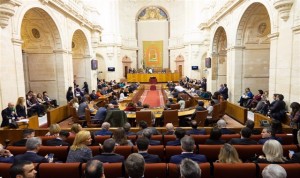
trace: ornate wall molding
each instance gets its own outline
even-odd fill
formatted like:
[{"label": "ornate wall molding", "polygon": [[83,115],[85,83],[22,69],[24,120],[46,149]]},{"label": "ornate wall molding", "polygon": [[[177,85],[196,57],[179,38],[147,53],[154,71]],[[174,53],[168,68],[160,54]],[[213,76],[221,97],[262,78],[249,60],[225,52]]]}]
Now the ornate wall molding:
[{"label": "ornate wall molding", "polygon": [[12,17],[13,16],[15,12],[14,8],[16,7],[14,6],[20,6],[21,4],[21,2],[17,0],[0,0],[0,24],[1,28],[5,28],[8,25],[10,17]]},{"label": "ornate wall molding", "polygon": [[270,40],[275,39],[277,39],[279,36],[279,32],[274,33],[270,34],[269,33],[268,37]]},{"label": "ornate wall molding", "polygon": [[277,9],[279,13],[279,15],[285,22],[289,17],[290,11],[293,5],[294,1],[295,0],[276,0],[273,5],[274,5],[275,9]]}]

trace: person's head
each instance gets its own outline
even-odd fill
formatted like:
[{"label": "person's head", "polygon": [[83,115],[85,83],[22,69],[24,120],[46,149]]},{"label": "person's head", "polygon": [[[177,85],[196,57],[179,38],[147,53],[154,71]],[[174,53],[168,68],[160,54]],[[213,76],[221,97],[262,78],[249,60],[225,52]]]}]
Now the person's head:
[{"label": "person's head", "polygon": [[166,130],[169,131],[174,131],[174,127],[172,123],[167,123],[166,126]]},{"label": "person's head", "polygon": [[28,138],[26,142],[26,147],[27,151],[33,151],[38,152],[39,149],[42,144],[41,138],[37,137],[30,137],[32,138]]},{"label": "person's head", "polygon": [[17,105],[19,105],[24,106],[25,104],[25,98],[23,97],[19,97],[17,100],[16,106]]},{"label": "person's head", "polygon": [[51,124],[49,128],[50,135],[58,135],[61,130],[60,126],[56,123],[55,124]]},{"label": "person's head", "polygon": [[102,147],[104,153],[110,153],[114,152],[115,146],[116,143],[114,139],[110,138],[108,139],[107,139],[103,142],[103,146]]},{"label": "person's head", "polygon": [[290,107],[292,110],[293,114],[294,114],[298,111],[300,110],[300,104],[297,102],[292,102],[290,106]]},{"label": "person's head", "polygon": [[245,88],[245,92],[247,92],[251,91],[250,88]]},{"label": "person's head", "polygon": [[264,127],[261,133],[262,138],[268,138],[272,136],[272,128],[270,127],[266,127],[265,129]]},{"label": "person's head", "polygon": [[287,177],[287,173],[285,169],[281,166],[277,164],[270,164],[264,168],[262,172],[262,177],[265,178],[285,178]]},{"label": "person's head", "polygon": [[127,105],[127,107],[134,107],[135,106],[133,102],[129,102]]},{"label": "person's head", "polygon": [[48,96],[47,91],[43,91],[43,96]]},{"label": "person's head", "polygon": [[245,127],[241,129],[241,134],[242,138],[250,138],[252,134],[252,130],[250,128],[246,127]]},{"label": "person's head", "polygon": [[67,131],[63,130],[59,132],[59,136],[62,140],[66,140],[69,136],[71,134]]},{"label": "person's head", "polygon": [[186,158],[182,160],[180,166],[180,172],[181,178],[200,178],[201,176],[201,170],[198,164],[192,160],[187,158]]},{"label": "person's head", "polygon": [[123,130],[124,128],[125,132],[129,132],[131,128],[131,124],[127,122],[123,125]]},{"label": "person's head", "polygon": [[235,148],[231,145],[227,143],[225,143],[221,148],[218,157],[219,162],[224,163],[241,163],[241,159],[240,161],[239,156]]},{"label": "person's head", "polygon": [[253,130],[255,125],[254,121],[248,119],[245,124],[245,126],[252,130]]},{"label": "person's head", "polygon": [[217,122],[217,123],[218,128],[222,129],[220,128],[226,128],[226,124],[225,120],[221,119]]},{"label": "person's head", "polygon": [[283,156],[283,150],[282,146],[278,141],[273,139],[269,139],[264,143],[263,148],[262,150],[265,155],[267,161],[268,160],[270,162],[284,162],[285,160],[285,158]]},{"label": "person's head", "polygon": [[149,143],[149,139],[145,137],[141,137],[137,139],[136,144],[139,151],[147,151],[148,149]]},{"label": "person's head", "polygon": [[10,110],[14,110],[14,104],[11,102],[8,103],[8,107]]},{"label": "person's head", "polygon": [[125,169],[129,177],[134,178],[139,178],[143,177],[144,173],[145,165],[145,161],[142,155],[137,153],[133,153],[129,155],[125,162]]},{"label": "person's head", "polygon": [[104,175],[104,170],[103,163],[101,161],[97,160],[90,160],[86,163],[85,172],[85,178],[102,178],[106,177]]},{"label": "person's head", "polygon": [[192,125],[190,126],[194,129],[197,129],[198,125],[198,124],[196,120],[192,120],[190,125]]},{"label": "person's head", "polygon": [[185,136],[180,140],[181,144],[182,151],[187,152],[193,152],[195,144],[195,142],[193,138],[194,137],[189,136]]},{"label": "person's head", "polygon": [[143,104],[143,108],[150,108],[150,105],[148,104]]},{"label": "person's head", "polygon": [[24,159],[24,161],[16,163],[11,166],[9,171],[10,175],[11,178],[35,178],[37,172],[34,165],[31,161],[25,161]]},{"label": "person's head", "polygon": [[227,84],[224,84],[224,87],[227,87]]},{"label": "person's head", "polygon": [[110,123],[106,122],[104,122],[103,124],[102,122],[102,127],[100,127],[104,130],[109,130],[110,126]]},{"label": "person's head", "polygon": [[210,100],[209,104],[211,105],[209,106],[214,106],[215,105],[215,101],[214,100]]},{"label": "person's head", "polygon": [[42,98],[43,97],[41,93],[38,93],[37,96],[37,98]]},{"label": "person's head", "polygon": [[147,122],[142,120],[142,121],[139,122],[139,127],[143,129],[144,129],[148,127]]},{"label": "person's head", "polygon": [[278,94],[276,93],[273,94],[273,99],[276,100]]},{"label": "person's head", "polygon": [[126,142],[127,144],[127,136],[124,129],[121,127],[119,128],[118,128],[114,131],[113,136],[114,140],[115,138],[116,143],[121,144],[124,142],[124,143]]},{"label": "person's head", "polygon": [[212,128],[212,129],[210,133],[210,139],[215,140],[219,140],[221,138],[222,134],[221,130],[217,127],[216,127]]},{"label": "person's head", "polygon": [[147,128],[145,129],[144,129],[142,133],[143,137],[148,138],[150,140],[152,136],[152,130],[148,128]]},{"label": "person's head", "polygon": [[80,124],[76,123],[74,123],[71,128],[71,132],[75,133],[76,134],[80,131],[82,130],[82,126]]},{"label": "person's head", "polygon": [[278,100],[283,101],[284,97],[282,94],[278,94],[276,98]]},{"label": "person's head", "polygon": [[32,129],[24,129],[22,133],[24,139],[27,139],[35,136],[35,131]]},{"label": "person's head", "polygon": [[175,134],[176,138],[180,140],[181,139],[185,136],[186,132],[185,130],[179,127],[175,129]]},{"label": "person's head", "polygon": [[171,103],[173,103],[173,98],[169,98],[168,101]]},{"label": "person's head", "polygon": [[70,149],[72,150],[76,150],[87,146],[88,145],[90,145],[92,141],[91,135],[89,131],[81,130],[83,131],[78,132],[76,135],[72,145]]},{"label": "person's head", "polygon": [[72,87],[69,87],[68,90],[68,92],[71,92],[72,91]]},{"label": "person's head", "polygon": [[198,104],[198,106],[204,107],[204,102],[203,101],[199,101]]},{"label": "person's head", "polygon": [[114,105],[110,103],[110,105],[109,103],[107,109],[110,110],[108,109],[113,109],[114,107]]}]

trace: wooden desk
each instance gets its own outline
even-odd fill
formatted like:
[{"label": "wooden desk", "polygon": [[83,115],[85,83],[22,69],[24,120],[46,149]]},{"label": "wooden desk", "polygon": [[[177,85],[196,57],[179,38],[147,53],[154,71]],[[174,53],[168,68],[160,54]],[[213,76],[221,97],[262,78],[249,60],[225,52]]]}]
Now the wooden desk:
[{"label": "wooden desk", "polygon": [[179,73],[155,73],[151,74],[139,73],[135,73],[133,74],[127,74],[127,81],[130,82],[146,82],[148,83],[150,78],[152,77],[156,77],[158,83],[159,82],[177,81],[179,80]]}]

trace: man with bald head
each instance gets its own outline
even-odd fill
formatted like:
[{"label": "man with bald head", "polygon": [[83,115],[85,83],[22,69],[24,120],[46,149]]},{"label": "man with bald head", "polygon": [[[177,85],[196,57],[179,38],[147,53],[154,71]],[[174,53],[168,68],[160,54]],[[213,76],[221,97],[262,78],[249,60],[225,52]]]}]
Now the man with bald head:
[{"label": "man with bald head", "polygon": [[3,119],[1,125],[1,127],[4,127],[9,126],[9,122],[10,124],[9,120],[11,119],[13,119],[17,118],[17,113],[16,115],[14,104],[11,102],[9,102],[8,105],[8,107],[1,112],[2,118]]}]

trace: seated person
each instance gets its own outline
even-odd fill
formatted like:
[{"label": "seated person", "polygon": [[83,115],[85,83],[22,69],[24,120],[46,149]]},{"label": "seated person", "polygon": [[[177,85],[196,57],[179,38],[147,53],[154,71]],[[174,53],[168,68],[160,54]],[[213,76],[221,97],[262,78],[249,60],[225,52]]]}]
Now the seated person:
[{"label": "seated person", "polygon": [[116,141],[115,143],[114,139],[110,138],[111,139],[106,139],[103,144],[102,148],[103,152],[99,155],[94,156],[92,159],[94,160],[98,160],[104,163],[112,163],[123,162],[124,160],[124,156],[114,153],[116,145]]},{"label": "seated person", "polygon": [[91,100],[95,100],[99,98],[99,96],[97,95],[95,90],[92,90],[92,93],[88,96],[90,96]]},{"label": "seated person", "polygon": [[58,107],[60,105],[57,104],[57,100],[55,99],[51,99],[48,95],[47,91],[44,91],[43,94],[43,98],[45,102],[54,107]]},{"label": "seated person", "polygon": [[187,158],[186,158],[182,160],[180,166],[180,172],[181,178],[200,178],[201,176],[201,170],[199,166],[199,164],[192,160]]},{"label": "seated person", "polygon": [[127,138],[127,136],[124,129],[121,127],[119,128],[117,128],[114,132],[112,138],[115,140],[116,144],[116,145],[125,146],[133,146],[133,144],[130,139],[129,141]]},{"label": "seated person", "polygon": [[204,90],[204,88],[200,88],[200,91],[201,95],[200,93],[200,98],[205,99],[210,99],[210,97],[211,97],[209,93]]},{"label": "seated person", "polygon": [[218,128],[221,130],[222,134],[235,134],[235,132],[231,130],[226,128],[226,124],[227,125],[225,121],[226,120],[220,119],[217,123]]},{"label": "seated person", "polygon": [[28,151],[23,154],[16,155],[15,158],[14,162],[17,163],[24,161],[24,160],[33,162],[34,163],[48,163],[49,161],[44,157],[38,155],[37,153],[39,150],[42,144],[41,139],[37,137],[31,137],[33,138],[28,138],[26,142],[26,150]]},{"label": "seated person", "polygon": [[102,162],[97,160],[91,160],[86,163],[85,171],[84,172],[85,178],[105,178],[104,171],[104,167]]},{"label": "seated person", "polygon": [[47,140],[46,143],[47,146],[69,146],[69,143],[67,142],[66,141],[69,136],[70,135],[68,131],[63,131],[65,130],[61,131],[60,131],[58,136],[55,138],[51,140]]},{"label": "seated person", "polygon": [[179,155],[175,155],[170,158],[170,163],[180,164],[183,159],[188,158],[198,163],[208,162],[205,155],[195,154],[193,152],[195,146],[195,142],[193,138],[190,136],[184,136],[181,140],[181,145],[182,153]]},{"label": "seated person", "polygon": [[277,140],[271,139],[269,140],[267,140],[264,144],[262,150],[265,156],[262,155],[258,157],[256,161],[254,162],[260,163],[264,163],[279,164],[286,163],[290,162],[283,156],[283,150],[282,146]]},{"label": "seated person", "polygon": [[258,142],[258,144],[263,144],[267,141],[271,139],[273,139],[279,141],[281,144],[282,142],[282,138],[278,137],[276,137],[274,132],[271,127],[265,127],[267,128],[263,128],[262,133],[261,131],[262,139],[261,138]]},{"label": "seated person", "polygon": [[180,106],[181,111],[182,110],[185,109],[185,102],[182,97],[179,97],[177,98],[177,102]]},{"label": "seated person", "polygon": [[149,139],[145,137],[141,137],[137,139],[136,143],[138,151],[138,153],[142,155],[143,156],[146,163],[160,163],[161,161],[158,155],[149,154],[148,152],[149,140]]},{"label": "seated person", "polygon": [[173,98],[169,98],[167,103],[166,103],[165,107],[166,111],[168,109],[170,109],[171,105],[171,104],[175,104],[175,101],[174,103]]},{"label": "seated person", "polygon": [[129,155],[125,162],[125,168],[127,175],[131,178],[142,178],[144,177],[145,165],[145,161],[142,155],[141,155],[137,153],[133,153]]},{"label": "seated person", "polygon": [[205,144],[210,145],[221,145],[227,142],[225,140],[221,140],[222,133],[220,129],[218,127],[214,127],[211,131],[210,134],[210,136],[207,140],[206,138]]},{"label": "seated person", "polygon": [[9,172],[11,178],[35,178],[36,176],[37,171],[35,169],[35,165],[30,161],[23,161],[19,163],[15,163],[10,167]]},{"label": "seated person", "polygon": [[215,162],[222,163],[242,163],[242,162],[239,157],[238,153],[235,148],[231,144],[225,143],[221,148],[218,156],[218,160]]},{"label": "seated person", "polygon": [[205,135],[206,133],[205,129],[198,129],[198,124],[196,120],[192,120],[190,126],[191,124],[192,130],[187,131],[186,134],[189,135]]},{"label": "seated person", "polygon": [[[147,128],[148,128],[147,122],[142,120],[142,121],[139,122],[139,126],[141,130],[136,133],[138,135],[142,135],[144,129],[145,130]],[[160,135],[160,132],[158,131],[157,130],[155,127],[149,127],[149,129],[151,129],[153,135]]]},{"label": "seated person", "polygon": [[100,123],[103,123],[105,119],[107,114],[107,110],[114,109],[114,105],[112,104],[105,104],[105,106],[104,107],[100,107],[97,111],[93,119],[94,120],[95,120]]},{"label": "seated person", "polygon": [[160,141],[156,140],[151,140],[152,134],[152,130],[148,128],[147,128],[143,130],[143,135],[142,133],[143,137],[144,137],[148,139],[149,140],[149,144],[152,145],[159,145],[162,143]]},{"label": "seated person", "polygon": [[125,111],[136,111],[136,106],[133,102],[129,102],[124,110]]},{"label": "seated person", "polygon": [[117,105],[118,105],[117,96],[113,96],[111,102],[110,100],[110,104]]},{"label": "seated person", "polygon": [[177,146],[181,145],[181,141],[180,140],[186,135],[186,131],[183,129],[179,127],[177,128],[176,128],[175,132],[176,140],[172,141],[169,141],[165,144],[168,146]]},{"label": "seated person", "polygon": [[110,124],[108,122],[104,122],[101,127],[101,130],[95,132],[94,135],[96,136],[100,135],[101,136],[110,135],[111,136],[113,134],[110,130],[109,132]]},{"label": "seated person", "polygon": [[166,127],[166,132],[163,133],[163,135],[174,135],[175,132],[174,127],[172,123],[167,123],[165,127]]},{"label": "seated person", "polygon": [[35,131],[32,129],[24,129],[22,133],[23,137],[24,138],[20,140],[13,143],[13,146],[25,146],[27,141],[27,139],[31,138],[35,136]]},{"label": "seated person", "polygon": [[258,90],[259,93],[252,98],[254,99],[251,99],[247,102],[246,107],[250,109],[253,108],[255,108],[258,102],[261,101],[261,100],[263,96],[263,92],[264,94],[263,90]]},{"label": "seated person", "polygon": [[134,135],[136,135],[136,133],[130,131],[131,127],[130,123],[126,122],[123,126],[123,130],[124,129],[127,136]]},{"label": "seated person", "polygon": [[0,144],[0,163],[13,163],[14,159],[14,157],[9,150],[5,149],[4,148],[2,144]]},{"label": "seated person", "polygon": [[2,116],[2,120],[1,127],[4,127],[9,126],[10,122],[11,119],[15,119],[13,120],[17,119],[18,116],[17,115],[15,111],[15,109],[14,104],[10,102],[9,104],[8,102],[8,107],[6,109],[2,110],[1,114]]},{"label": "seated person", "polygon": [[79,105],[77,112],[79,119],[84,120],[85,120],[85,109],[89,109],[88,104],[88,100],[85,96],[84,98],[83,96],[82,101]]},{"label": "seated person", "polygon": [[246,106],[246,105],[248,101],[249,100],[253,98],[253,95],[250,89],[251,88],[247,88],[245,89],[245,93],[243,93],[242,97],[241,95],[239,102],[241,107],[242,106]]},{"label": "seated person", "polygon": [[195,108],[195,112],[192,114],[191,119],[192,120],[194,120],[196,116],[197,111],[203,111],[207,109],[204,107],[204,102],[203,101],[199,101],[198,104],[199,105]]},{"label": "seated person", "polygon": [[243,127],[241,131],[240,135],[241,133],[241,138],[233,138],[227,143],[234,145],[255,145],[258,143],[254,140],[250,139],[252,131],[248,127],[244,127],[244,129]]},{"label": "seated person", "polygon": [[254,125],[255,125],[254,121],[248,119],[245,124],[245,126],[249,128],[250,130],[251,128],[251,134],[254,135],[260,135],[261,133],[261,131],[257,129],[254,129]]}]

